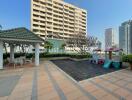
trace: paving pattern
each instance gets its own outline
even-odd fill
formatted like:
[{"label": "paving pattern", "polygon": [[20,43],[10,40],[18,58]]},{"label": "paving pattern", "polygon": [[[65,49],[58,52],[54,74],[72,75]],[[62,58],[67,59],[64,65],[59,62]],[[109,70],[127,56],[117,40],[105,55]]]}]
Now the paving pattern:
[{"label": "paving pattern", "polygon": [[[97,77],[77,82],[64,72],[51,62],[49,61],[45,61],[40,63],[42,64],[38,67],[34,67],[30,68],[29,67],[21,69],[10,70],[0,71],[0,87],[2,86],[2,82],[8,83],[6,82],[8,81],[2,81],[8,79],[14,80],[14,81],[10,81],[11,85],[16,79],[16,81],[14,85],[13,85],[10,93],[2,93],[0,89],[0,100],[132,100],[132,71],[128,70],[123,70],[111,73]],[[12,77],[13,78],[8,78],[8,77]]]}]

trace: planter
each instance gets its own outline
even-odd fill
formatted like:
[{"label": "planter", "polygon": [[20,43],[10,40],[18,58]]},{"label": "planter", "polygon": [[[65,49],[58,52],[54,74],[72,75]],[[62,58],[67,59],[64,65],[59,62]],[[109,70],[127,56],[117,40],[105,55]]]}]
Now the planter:
[{"label": "planter", "polygon": [[132,54],[128,55],[126,55],[122,57],[122,61],[124,62],[128,62],[130,66],[131,71],[132,69]]},{"label": "planter", "polygon": [[122,66],[123,68],[127,68],[131,65],[127,62],[122,62]]}]

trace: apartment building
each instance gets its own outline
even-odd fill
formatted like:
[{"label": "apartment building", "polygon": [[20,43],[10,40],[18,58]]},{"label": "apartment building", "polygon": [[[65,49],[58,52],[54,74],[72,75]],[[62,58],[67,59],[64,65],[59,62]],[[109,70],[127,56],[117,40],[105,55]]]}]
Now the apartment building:
[{"label": "apartment building", "polygon": [[115,44],[115,30],[113,28],[109,28],[105,30],[105,49],[107,49],[113,47]]},{"label": "apartment building", "polygon": [[130,21],[127,21],[121,24],[121,26],[119,28],[119,46],[122,50],[123,48],[124,53],[127,54],[132,54],[132,20],[128,20]]},{"label": "apartment building", "polygon": [[87,17],[87,11],[85,10],[68,3],[67,3],[62,0],[31,0],[31,30],[35,33],[41,37],[45,39],[50,38],[55,39],[69,39],[75,37],[75,34],[79,34],[79,36],[85,36],[87,32],[87,25],[86,21]]}]

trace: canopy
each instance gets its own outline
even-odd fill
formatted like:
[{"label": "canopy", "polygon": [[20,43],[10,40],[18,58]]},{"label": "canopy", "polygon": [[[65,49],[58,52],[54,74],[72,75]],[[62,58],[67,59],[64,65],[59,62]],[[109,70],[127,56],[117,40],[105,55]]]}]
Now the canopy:
[{"label": "canopy", "polygon": [[98,51],[96,52],[101,51],[103,50],[100,49],[95,49],[92,51]]},{"label": "canopy", "polygon": [[117,48],[109,48],[104,51],[106,52],[116,52],[123,51],[123,49]]},{"label": "canopy", "polygon": [[32,32],[29,30],[23,27],[19,27],[21,28],[17,28],[6,30],[0,31],[0,40],[7,42],[12,42],[12,43],[16,42],[15,43],[23,42],[26,43],[24,42],[29,43],[27,42],[34,43],[42,43],[44,40],[37,35]]}]

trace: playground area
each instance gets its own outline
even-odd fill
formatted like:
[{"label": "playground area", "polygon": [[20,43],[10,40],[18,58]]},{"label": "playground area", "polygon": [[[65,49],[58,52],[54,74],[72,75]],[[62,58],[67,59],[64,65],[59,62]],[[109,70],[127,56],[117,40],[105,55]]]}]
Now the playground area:
[{"label": "playground area", "polygon": [[75,61],[70,59],[59,59],[57,60],[51,60],[53,63],[57,65],[57,66],[68,74],[77,81],[79,81],[94,77],[101,75],[102,75],[112,72],[122,69],[122,68],[117,69],[113,67],[109,68],[103,68],[103,65],[101,64],[94,64],[92,63],[88,60]]},{"label": "playground area", "polygon": [[106,49],[104,52],[103,50],[104,54],[104,55],[101,54],[102,50],[101,49],[97,49],[93,50],[92,59],[91,57],[90,62],[95,64],[99,64],[103,65],[103,68],[108,69],[111,67],[116,68],[114,69],[118,69],[122,68],[122,49],[116,48],[108,48],[110,49]]}]

